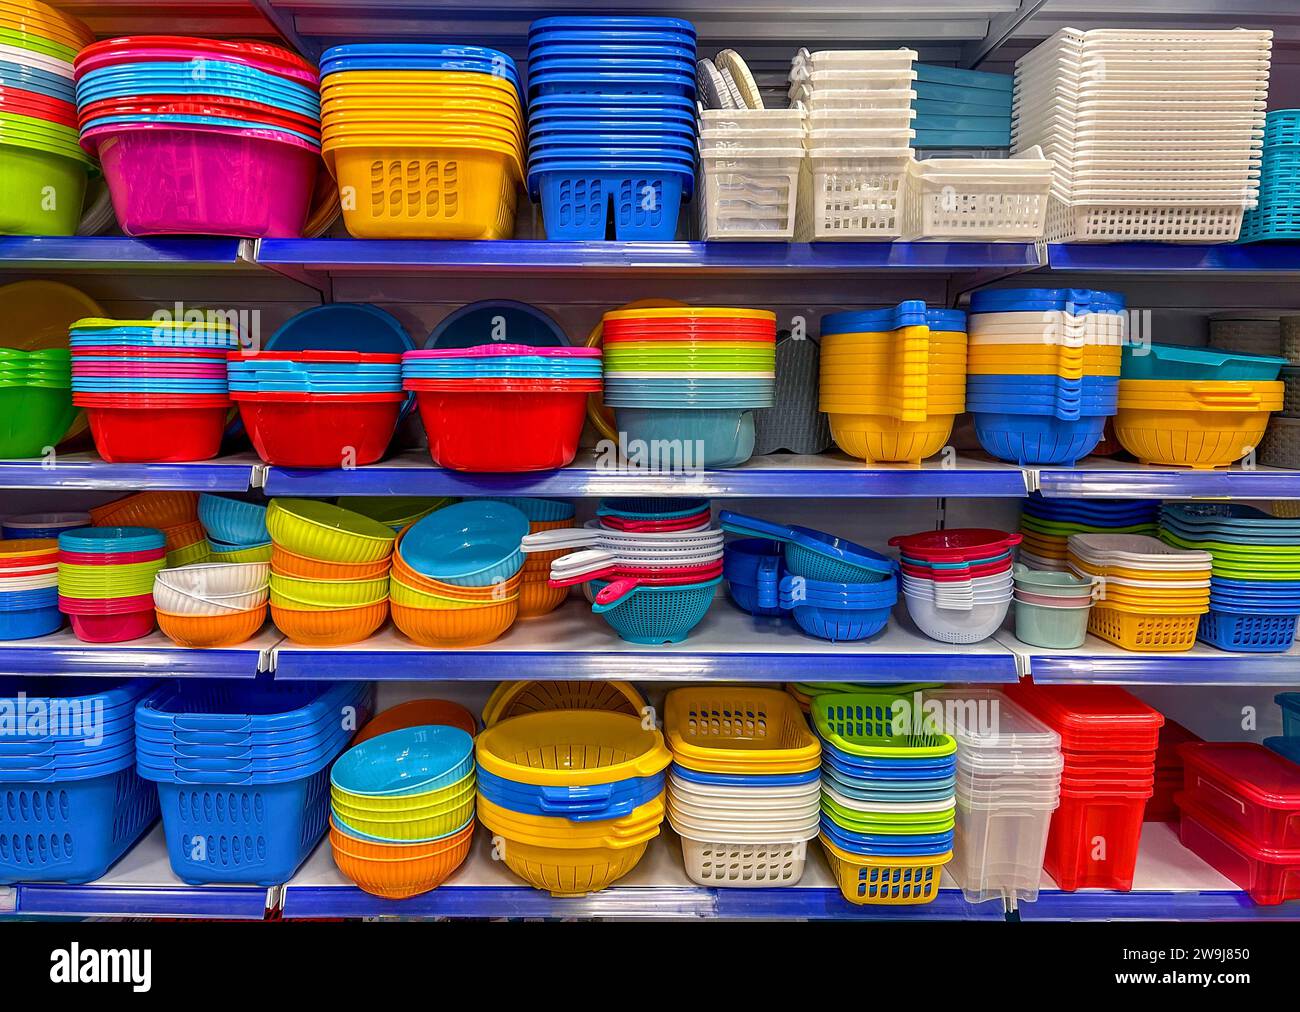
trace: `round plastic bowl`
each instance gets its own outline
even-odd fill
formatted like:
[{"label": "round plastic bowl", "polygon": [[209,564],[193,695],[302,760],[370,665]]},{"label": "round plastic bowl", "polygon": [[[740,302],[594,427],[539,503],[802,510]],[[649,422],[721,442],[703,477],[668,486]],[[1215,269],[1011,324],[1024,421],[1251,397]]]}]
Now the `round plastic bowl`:
[{"label": "round plastic bowl", "polygon": [[310,608],[333,609],[360,607],[387,597],[389,585],[388,577],[367,580],[331,581],[300,579],[276,574],[270,577],[271,591],[277,598],[291,602],[305,610]]},{"label": "round plastic bowl", "polygon": [[382,458],[396,429],[405,395],[397,392],[350,395],[321,395],[290,393],[232,391],[231,397],[238,404],[241,418],[261,459],[275,466],[314,468],[332,468],[358,466],[372,463]]},{"label": "round plastic bowl", "polygon": [[179,590],[156,581],[153,587],[154,603],[159,610],[186,617],[222,617],[264,606],[268,598],[268,591],[266,587],[242,594],[205,597]]},{"label": "round plastic bowl", "polygon": [[152,632],[155,628],[156,614],[152,606],[142,610],[113,614],[92,614],[74,613],[69,615],[72,629],[77,638],[85,642],[101,643],[124,642],[140,638]]},{"label": "round plastic bowl", "polygon": [[408,844],[368,842],[352,838],[332,825],[330,832],[330,843],[335,862],[340,871],[365,892],[387,899],[404,899],[430,891],[443,883],[463,862],[468,855],[473,838],[474,824],[472,819],[464,828],[441,839],[428,843]]},{"label": "round plastic bowl", "polygon": [[466,765],[474,751],[474,738],[461,729],[444,725],[428,725],[398,729],[354,746],[342,755],[331,770],[331,785],[346,795],[356,795],[361,798],[389,798],[426,793],[450,786],[463,778],[473,764]]},{"label": "round plastic bowl", "polygon": [[[588,393],[584,391],[526,392],[517,393],[480,391],[471,381],[463,390],[420,391],[417,395],[418,409],[427,434],[430,454],[436,464],[453,470],[476,472],[517,472],[556,469],[568,465],[574,458],[585,419]],[[509,431],[509,438],[500,437]]]},{"label": "round plastic bowl", "polygon": [[1000,459],[1021,465],[1071,465],[1089,454],[1103,439],[1106,417],[1099,414],[1066,421],[1048,414],[993,414],[976,411],[972,414],[976,435],[985,450]]},{"label": "round plastic bowl", "polygon": [[890,415],[830,413],[829,418],[833,440],[844,452],[858,459],[870,462],[896,462],[917,464],[942,450],[951,436],[955,414],[928,415],[917,421],[903,421]]},{"label": "round plastic bowl", "polygon": [[272,500],[267,509],[267,527],[274,544],[296,555],[334,563],[359,564],[387,559],[391,554],[396,535],[391,528],[362,515],[331,504],[305,499],[279,498]]},{"label": "round plastic bowl", "polygon": [[63,438],[77,415],[69,390],[65,388],[49,388],[34,386],[0,387],[0,457],[17,459],[41,456],[46,447],[57,445]]},{"label": "round plastic bowl", "polygon": [[969,644],[983,641],[993,634],[1003,623],[1011,603],[1010,599],[999,603],[975,605],[970,611],[938,608],[933,600],[905,595],[909,615],[925,635],[940,642],[959,644]]},{"label": "round plastic bowl", "polygon": [[388,615],[388,603],[386,599],[375,604],[357,608],[329,611],[302,611],[271,604],[271,614],[274,624],[285,636],[297,643],[309,646],[331,646],[351,644],[366,639],[383,625]]},{"label": "round plastic bowl", "polygon": [[481,645],[496,640],[512,625],[518,616],[521,596],[517,595],[509,600],[490,604],[442,609],[424,609],[393,601],[390,606],[394,625],[412,641],[422,646],[433,648],[461,648]]},{"label": "round plastic bowl", "polygon": [[1081,646],[1086,638],[1090,612],[1090,607],[1068,608],[1041,606],[1017,599],[1015,603],[1015,626],[1017,639],[1032,646],[1057,649],[1071,649]]},{"label": "round plastic bowl", "polygon": [[209,536],[217,540],[233,544],[248,545],[264,543],[269,538],[265,522],[266,506],[204,493],[199,496],[198,517]]},{"label": "round plastic bowl", "polygon": [[171,588],[201,598],[219,598],[259,591],[266,589],[271,567],[265,563],[242,564],[210,563],[193,565],[174,569],[165,569],[156,574],[156,581]]},{"label": "round plastic bowl", "polygon": [[333,581],[338,580],[356,580],[375,579],[386,575],[390,572],[391,564],[389,558],[370,563],[350,564],[329,563],[295,554],[278,545],[273,545],[270,560],[270,570],[275,573],[300,579]]},{"label": "round plastic bowl", "polygon": [[217,648],[234,646],[245,642],[253,637],[264,625],[267,615],[267,605],[263,604],[249,610],[220,615],[179,615],[156,609],[157,623],[162,632],[178,645],[190,648]]},{"label": "round plastic bowl", "polygon": [[199,461],[215,458],[219,452],[227,415],[226,406],[168,407],[147,404],[138,406],[129,398],[113,397],[114,405],[86,406],[86,413],[97,453],[109,463],[150,462],[157,463]]},{"label": "round plastic bowl", "polygon": [[1239,410],[1150,409],[1126,407],[1121,404],[1114,418],[1115,434],[1122,446],[1142,463],[1207,469],[1228,466],[1258,446],[1266,431],[1271,411],[1278,409],[1269,405]]},{"label": "round plastic bowl", "polygon": [[[662,587],[640,586],[611,606],[594,605],[593,609],[626,641],[650,645],[681,642],[704,617],[714,598],[716,589],[722,577],[707,582]],[[592,581],[592,591],[597,594],[608,585],[606,581]]]},{"label": "round plastic bowl", "polygon": [[168,126],[152,129],[141,125],[101,128],[83,138],[97,150],[110,191],[117,218],[127,235],[198,234],[252,238],[299,236],[308,212],[318,167],[318,156],[308,147],[267,139],[253,131],[227,131],[203,128]]},{"label": "round plastic bowl", "polygon": [[388,732],[416,726],[443,725],[457,727],[471,735],[477,734],[477,722],[471,712],[459,704],[442,699],[421,699],[399,704],[375,716],[359,731],[352,743],[356,745]]},{"label": "round plastic bowl", "polygon": [[[755,441],[754,414],[750,408],[691,409],[623,407],[614,406],[618,429],[627,435],[625,452],[630,460],[638,453],[646,455],[646,466],[667,470],[694,467],[718,468],[736,466],[748,460],[753,452]],[[657,448],[666,448],[670,455],[681,454],[680,459],[652,460]],[[763,397],[757,407],[770,406],[770,399]]]}]

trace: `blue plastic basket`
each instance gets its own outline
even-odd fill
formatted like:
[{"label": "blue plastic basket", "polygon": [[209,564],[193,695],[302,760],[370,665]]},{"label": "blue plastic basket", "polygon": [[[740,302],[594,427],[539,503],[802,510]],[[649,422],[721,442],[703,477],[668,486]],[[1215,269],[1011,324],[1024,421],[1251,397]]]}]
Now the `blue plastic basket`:
[{"label": "blue plastic basket", "polygon": [[[641,586],[611,606],[592,605],[593,612],[600,614],[621,638],[629,642],[649,645],[682,642],[703,618],[711,604],[722,577],[706,582],[661,587]],[[592,581],[593,591],[598,594],[607,585],[607,581]]]},{"label": "blue plastic basket", "polygon": [[819,325],[822,336],[846,333],[884,333],[910,326],[928,326],[932,331],[955,332],[965,332],[967,328],[967,312],[960,310],[929,307],[925,302],[918,300],[907,300],[890,309],[830,313],[822,317]]},{"label": "blue plastic basket", "polygon": [[1210,611],[1201,616],[1197,635],[1200,640],[1223,650],[1252,653],[1280,653],[1288,651],[1294,642],[1297,620],[1300,616],[1300,610],[1290,614],[1264,614],[1256,610],[1237,612],[1217,609],[1212,602]]},{"label": "blue plastic basket", "polygon": [[1049,289],[984,289],[971,294],[970,313],[1063,311],[1078,315],[1099,312],[1119,312],[1125,308],[1126,300],[1122,293],[1098,290],[1061,288]]},{"label": "blue plastic basket", "polygon": [[[856,833],[842,828],[827,816],[823,815],[820,824],[821,831],[839,848],[851,853],[877,857],[904,857],[941,855],[951,851],[955,832],[914,836],[890,837]],[[914,841],[909,843],[892,843],[894,839]]]},{"label": "blue plastic basket", "polygon": [[665,791],[665,773],[586,787],[550,787],[518,784],[479,768],[477,772],[477,786],[480,793],[491,802],[511,811],[537,816],[561,818],[576,822],[594,821],[620,818],[629,814],[635,809],[654,800]]},{"label": "blue plastic basket", "polygon": [[883,581],[897,570],[897,564],[892,560],[863,546],[821,531],[799,526],[787,526],[724,510],[718,516],[723,529],[734,533],[770,539],[784,544],[785,561],[790,574],[810,579],[839,583],[867,583]]},{"label": "blue plastic basket", "polygon": [[[892,787],[902,790],[937,790],[950,789],[955,783],[955,773],[944,773],[943,768],[929,767],[901,767],[891,770],[887,773],[856,765],[846,761],[842,753],[827,749],[823,754],[823,767],[828,766],[838,774],[840,779],[853,786],[884,791]],[[951,768],[955,772],[955,761]]]},{"label": "blue plastic basket", "polygon": [[833,642],[845,642],[867,639],[881,632],[887,625],[892,608],[888,606],[870,609],[860,608],[833,608],[803,604],[791,604],[788,608],[798,626],[805,632],[815,637]]},{"label": "blue plastic basket", "polygon": [[363,683],[274,682],[268,679],[249,680],[195,680],[172,681],[141,701],[136,709],[137,728],[173,735],[177,741],[189,744],[255,745],[277,743],[286,732],[296,729],[314,729],[324,722],[340,720],[344,707],[357,705],[359,700],[369,699],[370,687]]},{"label": "blue plastic basket", "polygon": [[[724,564],[723,575],[727,582],[729,594],[738,607],[754,615],[775,616],[782,614],[779,604],[770,592],[761,595],[760,584],[767,586],[777,584],[783,572],[783,553],[780,543],[758,538],[748,538],[729,541],[724,548]],[[761,596],[768,600],[767,605],[760,601]]]},{"label": "blue plastic basket", "polygon": [[603,241],[612,228],[615,239],[622,241],[667,241],[675,238],[683,197],[689,192],[688,179],[693,179],[684,167],[648,166],[645,170],[557,164],[553,169],[536,166],[535,187],[530,171],[530,188],[539,193],[547,239]]},{"label": "blue plastic basket", "polygon": [[975,431],[981,446],[990,454],[1002,460],[1020,465],[1059,465],[1070,466],[1090,454],[1103,438],[1107,415],[1087,415],[1074,419],[1065,419],[1049,414],[988,413],[977,411],[972,414]]},{"label": "blue plastic basket", "polygon": [[99,879],[148,829],[159,816],[158,796],[152,785],[138,775],[132,765],[114,772],[90,778],[61,781],[56,792],[45,786],[10,781],[0,774],[0,833],[0,883],[44,881],[83,883]]},{"label": "blue plastic basket", "polygon": [[670,768],[670,772],[677,777],[690,783],[694,783],[734,787],[768,787],[805,785],[817,781],[820,777],[820,771],[813,770],[792,774],[724,774],[695,771],[674,763]]}]

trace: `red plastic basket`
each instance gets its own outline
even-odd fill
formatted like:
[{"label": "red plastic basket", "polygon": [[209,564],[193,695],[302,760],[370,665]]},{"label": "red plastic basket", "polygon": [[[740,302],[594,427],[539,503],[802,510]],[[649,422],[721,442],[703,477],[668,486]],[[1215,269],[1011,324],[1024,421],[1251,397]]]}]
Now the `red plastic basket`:
[{"label": "red plastic basket", "polygon": [[972,557],[977,558],[998,554],[1020,544],[1022,538],[1021,534],[993,529],[958,529],[923,532],[905,536],[895,536],[888,542],[890,546],[899,547],[903,554],[918,560],[937,562],[960,562]]},{"label": "red plastic basket", "polygon": [[1160,728],[1164,720],[1162,715],[1125,690],[1115,686],[1059,685],[1037,685],[1030,683],[1008,685],[1005,690],[1010,697],[1062,735],[1062,750],[1088,752],[1106,750],[1122,752],[1143,752],[1157,748]]},{"label": "red plastic basket", "polygon": [[1063,891],[1074,891],[1081,888],[1098,888],[1128,891],[1132,886],[1146,802],[1149,792],[1132,796],[1080,797],[1062,790],[1059,806],[1052,816],[1043,867]]},{"label": "red plastic basket", "polygon": [[232,395],[255,450],[263,461],[276,466],[311,468],[334,468],[371,464],[384,456],[395,431],[406,395],[397,392],[369,394],[256,393],[234,391]]},{"label": "red plastic basket", "polygon": [[492,386],[477,382],[460,384],[450,390],[417,386],[417,404],[427,435],[430,454],[436,464],[455,470],[477,472],[517,472],[556,469],[570,464],[576,453],[586,415],[587,389],[545,390],[541,392],[514,392],[494,390]]}]

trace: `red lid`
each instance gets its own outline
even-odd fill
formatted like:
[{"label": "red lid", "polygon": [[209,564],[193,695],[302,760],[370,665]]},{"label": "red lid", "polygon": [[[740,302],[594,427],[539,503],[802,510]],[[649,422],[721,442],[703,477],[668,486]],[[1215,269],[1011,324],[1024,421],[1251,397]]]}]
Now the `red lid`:
[{"label": "red lid", "polygon": [[915,558],[929,560],[960,561],[973,554],[987,556],[1018,545],[1022,539],[1021,534],[993,529],[958,528],[949,530],[922,532],[905,536],[896,536],[890,539],[888,545],[898,547],[906,554]]},{"label": "red lid", "polygon": [[399,354],[366,353],[351,351],[248,351],[237,350],[226,353],[229,361],[246,362],[255,362],[259,360],[307,363],[343,363],[400,365],[403,357]]},{"label": "red lid", "polygon": [[1248,800],[1267,808],[1300,809],[1300,766],[1258,743],[1244,742],[1191,742],[1179,746],[1178,752],[1183,758],[1186,770],[1196,770],[1219,781]]},{"label": "red lid", "polygon": [[222,394],[188,395],[180,394],[138,394],[130,392],[117,392],[112,394],[94,393],[73,393],[73,404],[79,407],[146,410],[161,410],[187,408],[220,408],[229,407],[231,403],[229,396]]},{"label": "red lid", "polygon": [[[1036,685],[1029,682],[1005,686],[1004,691],[1015,701],[1062,733],[1083,731],[1096,736],[1099,742],[1142,737],[1149,733],[1153,744],[1164,721],[1162,715],[1122,688],[1102,685]],[[1128,750],[1138,750],[1130,745]]]},{"label": "red lid", "polygon": [[272,65],[317,75],[317,68],[298,55],[282,47],[262,42],[220,41],[193,37],[162,35],[136,35],[102,40],[79,51],[75,64],[78,79],[85,71],[82,66],[89,58],[105,55],[121,55],[125,60],[136,59],[133,52],[140,49],[163,48],[179,49],[193,54],[193,59],[207,56],[218,59],[224,56],[249,58]]},{"label": "red lid", "polygon": [[901,563],[901,571],[907,575],[942,583],[967,581],[973,578],[995,575],[1011,570],[1014,563],[1014,559],[1006,558],[993,563],[973,564],[965,568],[955,570],[935,569],[928,567],[915,566],[909,563]]}]

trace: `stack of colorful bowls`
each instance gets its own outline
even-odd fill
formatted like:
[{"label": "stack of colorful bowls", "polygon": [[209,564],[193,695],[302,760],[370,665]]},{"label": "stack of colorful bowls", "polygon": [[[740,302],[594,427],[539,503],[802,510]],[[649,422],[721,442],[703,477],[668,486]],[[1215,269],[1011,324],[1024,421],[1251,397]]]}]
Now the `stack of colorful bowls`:
[{"label": "stack of colorful bowls", "polygon": [[230,405],[225,356],[238,340],[234,331],[223,322],[202,323],[81,319],[70,326],[73,402],[85,409],[99,455],[109,462],[164,462],[204,460],[217,456]]},{"label": "stack of colorful bowls", "polygon": [[71,512],[26,514],[4,517],[0,522],[0,539],[57,539],[58,535],[64,531],[92,525],[89,512]]},{"label": "stack of colorful bowls", "polygon": [[1266,432],[1270,414],[1284,408],[1285,383],[1277,378],[1287,358],[1231,354],[1210,350],[1148,344],[1124,347],[1115,432],[1120,444],[1143,463],[1209,468],[1226,466],[1253,452]]},{"label": "stack of colorful bowls", "polygon": [[1013,596],[1012,550],[1020,541],[1020,535],[993,529],[953,529],[893,537],[888,544],[900,548],[903,591],[910,616],[925,635],[941,642],[968,644],[982,641],[998,630],[1005,618]]},{"label": "stack of colorful bowls", "polygon": [[[209,549],[204,528],[198,517],[199,496],[192,492],[142,492],[90,509],[89,514],[93,526],[142,526],[160,530],[166,538],[166,565],[172,568],[208,561]],[[222,561],[248,561],[230,559]]]},{"label": "stack of colorful bowls", "polygon": [[396,354],[371,354],[349,351],[271,351],[251,353],[232,351],[228,357],[230,391],[255,449],[263,461],[276,466],[312,468],[349,468],[373,463],[383,457],[396,429],[403,403],[401,357]]},{"label": "stack of colorful bowls", "polygon": [[101,41],[81,51],[75,63],[77,109],[82,148],[100,155],[118,220],[127,235],[202,234],[248,237],[299,237],[308,218],[320,160],[321,138],[317,72],[311,64],[286,49],[265,43],[220,41],[176,36],[138,36]]},{"label": "stack of colorful bowls", "polygon": [[1300,614],[1300,520],[1278,518],[1250,506],[1221,503],[1168,503],[1161,506],[1160,539],[1177,548],[1206,550],[1212,557],[1209,612],[1201,617],[1197,638],[1228,651],[1284,653],[1291,648]]},{"label": "stack of colorful bowls", "polygon": [[1018,639],[1031,645],[1057,649],[1070,649],[1082,645],[1086,637],[1093,592],[1094,580],[1066,572],[1033,570],[1021,563],[1013,568],[1016,633]]},{"label": "stack of colorful bowls", "polygon": [[208,559],[196,560],[239,564],[269,562],[273,549],[266,523],[266,505],[203,493],[198,498],[198,519],[206,534]]},{"label": "stack of colorful bowls", "polygon": [[156,574],[153,586],[153,598],[159,626],[163,633],[179,645],[198,648],[227,647],[246,642],[262,628],[267,615],[270,565],[266,563],[211,563],[164,569]]},{"label": "stack of colorful bowls", "polygon": [[668,781],[668,820],[680,838],[687,876],[702,885],[721,887],[772,887],[797,885],[804,871],[807,842],[818,835],[821,749],[793,698],[780,689],[743,687],[682,688],[671,691],[666,698],[664,725],[673,763]]},{"label": "stack of colorful bowls", "polygon": [[529,190],[541,203],[548,239],[603,241],[610,232],[619,241],[674,240],[682,202],[690,197],[694,184],[695,146],[694,112],[696,45],[694,25],[681,19],[645,17],[547,17],[532,23],[529,33]]},{"label": "stack of colorful bowls", "polygon": [[428,647],[468,647],[494,641],[517,619],[525,555],[520,544],[530,530],[526,514],[504,502],[485,500],[452,504],[425,517],[401,532],[394,555],[391,582],[393,624],[415,642]]},{"label": "stack of colorful bowls", "polygon": [[820,407],[828,414],[835,443],[849,455],[871,462],[918,462],[940,451],[947,444],[955,417],[965,410],[966,357],[966,314],[958,310],[930,309],[921,301],[909,301],[889,310],[829,314],[821,320]]},{"label": "stack of colorful bowls", "polygon": [[821,842],[845,898],[853,904],[928,904],[937,896],[943,866],[952,859],[955,823],[956,741],[952,736],[924,726],[923,715],[906,713],[901,709],[907,701],[890,692],[820,693],[811,701],[811,721],[822,746]]},{"label": "stack of colorful bowls", "polygon": [[281,632],[297,643],[313,646],[350,644],[365,639],[382,626],[389,614],[389,575],[395,535],[391,528],[362,515],[320,501],[282,498],[270,501],[265,520],[272,543],[270,593],[272,619]]},{"label": "stack of colorful bowls", "polygon": [[428,44],[357,44],[334,47],[322,54],[321,89],[324,158],[341,191],[352,190],[359,199],[344,206],[344,223],[356,238],[506,239],[513,235],[518,188],[523,184],[524,118],[519,75],[510,56],[481,46]]},{"label": "stack of colorful bowls", "polygon": [[58,600],[58,543],[53,538],[0,540],[0,640],[14,640],[38,637],[58,630],[63,622]]},{"label": "stack of colorful bowls", "polygon": [[64,439],[76,415],[71,394],[71,356],[67,349],[51,349],[31,352],[0,347],[0,459],[35,458]]},{"label": "stack of colorful bowls", "polygon": [[136,639],[149,634],[156,627],[152,591],[155,575],[165,567],[165,536],[160,530],[138,527],[91,527],[63,533],[58,538],[58,606],[70,618],[73,631],[84,642],[118,642]]},{"label": "stack of colorful bowls", "polygon": [[[690,516],[680,517],[680,501],[654,499],[602,500],[598,518],[580,529],[554,530],[531,534],[522,541],[525,553],[567,551],[550,564],[550,584],[556,588],[587,584],[593,613],[600,615],[626,641],[651,645],[682,641],[705,616],[723,574],[723,532],[711,528],[708,502],[703,500]],[[691,525],[685,530],[677,526],[683,519]]]},{"label": "stack of colorful bowls", "polygon": [[1038,493],[1032,493],[1022,502],[1020,525],[1021,541],[1018,560],[1032,569],[1064,571],[1067,567],[1067,539],[1074,534],[1156,534],[1159,502],[1154,500],[1113,500],[1105,501],[1044,497]]},{"label": "stack of colorful bowls", "polygon": [[[456,470],[482,472],[512,472],[553,469],[568,465],[575,455],[585,419],[588,394],[601,391],[601,353],[599,349],[498,344],[448,350],[416,350],[403,355],[403,389],[416,392],[419,411],[427,434],[430,454],[437,465]],[[512,433],[509,439],[498,438],[504,430]]]},{"label": "stack of colorful bowls", "polygon": [[1152,536],[1112,535],[1071,535],[1068,540],[1068,563],[1070,571],[1082,577],[1100,580],[1089,622],[1089,632],[1128,650],[1171,652],[1190,650],[1195,643],[1200,618],[1210,610],[1212,557],[1208,552],[1171,547]]},{"label": "stack of colorful bowls", "polygon": [[[522,619],[536,617],[547,614],[559,607],[569,596],[568,586],[552,587],[549,582],[551,563],[568,552],[562,548],[551,551],[527,553],[521,573],[520,595],[517,618]],[[529,533],[574,527],[575,506],[567,501],[518,497],[505,497],[495,500],[512,506],[522,511],[529,521]]]},{"label": "stack of colorful bowls", "polygon": [[1069,289],[1006,289],[978,291],[971,297],[967,392],[977,436],[985,450],[998,458],[1020,464],[1070,464],[1087,455],[1103,440],[1106,419],[1116,412],[1121,349],[1126,333],[1125,300],[1120,293]]},{"label": "stack of colorful bowls", "polygon": [[[606,369],[604,403],[614,410],[625,457],[639,466],[662,470],[734,466],[750,459],[755,443],[754,409],[771,407],[774,403],[776,318],[773,312],[752,309],[683,307],[629,309],[606,313],[601,321]],[[675,448],[664,452],[681,454],[683,459],[662,459],[655,447]]]},{"label": "stack of colorful bowls", "polygon": [[369,738],[354,745],[335,762],[330,775],[331,824],[330,841],[334,859],[341,872],[368,893],[390,899],[403,899],[435,889],[461,864],[469,853],[474,827],[476,784],[473,735],[458,727],[435,725],[401,727]]},{"label": "stack of colorful bowls", "polygon": [[477,806],[479,821],[501,840],[497,852],[510,870],[536,888],[558,895],[579,895],[603,889],[635,868],[651,839],[658,837],[665,812],[663,774],[671,759],[662,733],[638,716],[590,709],[535,712],[499,721],[479,734],[476,746],[479,783]]},{"label": "stack of colorful bowls", "polygon": [[4,84],[0,98],[0,171],[5,181],[5,198],[0,204],[0,235],[74,235],[81,217],[87,182],[96,166],[78,144],[76,109],[74,104],[73,62],[79,50],[95,41],[87,25],[38,0],[12,0],[0,8],[0,71]]}]

